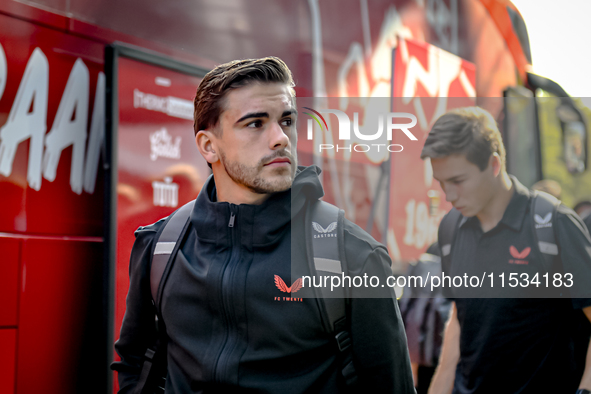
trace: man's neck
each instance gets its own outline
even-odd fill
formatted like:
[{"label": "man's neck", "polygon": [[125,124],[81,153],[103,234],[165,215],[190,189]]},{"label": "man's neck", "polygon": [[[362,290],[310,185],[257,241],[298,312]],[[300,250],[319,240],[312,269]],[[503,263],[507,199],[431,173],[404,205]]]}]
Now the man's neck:
[{"label": "man's neck", "polygon": [[271,193],[267,194],[255,193],[249,188],[243,185],[235,183],[225,174],[218,174],[218,177],[214,172],[214,178],[216,195],[215,197],[217,202],[226,202],[237,205],[245,204],[250,205],[262,205],[271,195]]},{"label": "man's neck", "polygon": [[245,187],[238,187],[230,188],[233,190],[223,190],[226,188],[220,188],[216,186],[216,196],[217,202],[226,202],[237,205],[243,204],[252,205],[260,205],[264,203],[272,194],[261,194],[255,193]]},{"label": "man's neck", "polygon": [[501,221],[506,210],[513,195],[515,187],[505,170],[500,175],[499,183],[497,192],[493,196],[490,201],[484,209],[476,215],[480,222],[483,232],[489,231],[495,227]]}]

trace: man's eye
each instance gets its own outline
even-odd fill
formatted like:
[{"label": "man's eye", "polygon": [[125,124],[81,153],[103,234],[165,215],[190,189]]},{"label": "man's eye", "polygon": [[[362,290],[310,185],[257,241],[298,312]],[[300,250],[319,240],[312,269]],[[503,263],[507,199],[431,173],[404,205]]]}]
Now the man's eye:
[{"label": "man's eye", "polygon": [[247,124],[246,127],[253,128],[258,128],[262,127],[263,123],[261,120],[256,120]]},{"label": "man's eye", "polygon": [[282,126],[285,126],[290,127],[292,124],[292,120],[291,118],[287,118],[281,121]]},{"label": "man's eye", "polygon": [[452,182],[454,185],[458,185],[464,182],[464,180],[455,180]]}]

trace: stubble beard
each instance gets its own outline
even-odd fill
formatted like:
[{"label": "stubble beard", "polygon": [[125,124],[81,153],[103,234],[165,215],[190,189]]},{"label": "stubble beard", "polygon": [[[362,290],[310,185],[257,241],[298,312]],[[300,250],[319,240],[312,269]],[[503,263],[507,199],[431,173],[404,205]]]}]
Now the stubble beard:
[{"label": "stubble beard", "polygon": [[[225,154],[220,150],[220,159],[228,176],[236,183],[246,187],[255,193],[260,194],[265,194],[281,192],[291,188],[295,175],[297,167],[297,158],[285,150],[279,151],[272,155],[263,158],[254,166],[248,166],[244,164],[230,161],[227,160]],[[271,172],[277,175],[271,179],[267,179],[261,173],[264,168],[264,163],[267,163],[279,157],[288,157],[292,164],[288,167],[270,168]]]}]

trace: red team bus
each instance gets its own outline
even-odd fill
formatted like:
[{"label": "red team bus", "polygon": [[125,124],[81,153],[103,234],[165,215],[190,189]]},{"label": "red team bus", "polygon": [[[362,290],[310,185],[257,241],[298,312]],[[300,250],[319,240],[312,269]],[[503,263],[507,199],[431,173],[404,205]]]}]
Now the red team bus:
[{"label": "red team bus", "polygon": [[[587,168],[588,134],[586,109],[552,81],[530,73],[531,57],[525,23],[509,0],[285,0],[216,1],[202,0],[160,2],[149,0],[0,0],[0,268],[0,393],[111,393],[118,387],[108,368],[124,311],[128,280],[128,261],[135,229],[165,216],[197,195],[210,171],[194,144],[192,99],[201,77],[216,64],[236,59],[274,55],[284,59],[294,74],[299,104],[319,110],[336,108],[350,115],[357,111],[361,123],[375,108],[416,114],[415,142],[398,132],[387,143],[404,149],[366,149],[370,144],[353,139],[354,152],[342,148],[334,116],[324,116],[332,125],[317,125],[300,111],[299,157],[301,164],[322,166],[326,200],[346,209],[347,216],[389,247],[395,273],[400,273],[435,240],[438,222],[449,207],[428,165],[419,159],[422,142],[435,118],[453,106],[479,104],[490,110],[502,127],[508,151],[508,169],[528,185],[545,177],[561,182],[567,205],[591,195],[591,176]],[[313,130],[307,139],[306,126]]]}]

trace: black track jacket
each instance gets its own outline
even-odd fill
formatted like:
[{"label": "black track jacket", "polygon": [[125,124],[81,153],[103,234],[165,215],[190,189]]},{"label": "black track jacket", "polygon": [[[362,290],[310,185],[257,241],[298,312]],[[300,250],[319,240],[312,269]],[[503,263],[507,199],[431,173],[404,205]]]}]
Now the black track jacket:
[{"label": "black track jacket", "polygon": [[[306,267],[303,211],[307,201],[322,198],[323,192],[318,176],[320,169],[313,167],[300,167],[290,191],[273,194],[263,205],[236,205],[225,202],[215,202],[215,183],[211,176],[197,198],[187,239],[180,249],[163,291],[161,307],[168,340],[166,393],[252,392],[257,393],[338,393],[347,391],[341,376],[341,363],[334,335],[324,330],[318,300],[314,298],[299,298],[297,293],[282,292],[276,284],[276,274],[289,287],[299,278],[291,276],[291,262]],[[380,298],[352,298],[348,312],[354,362],[359,379],[359,387],[352,391],[408,394],[414,391],[405,333],[393,290],[386,285]],[[120,338],[114,346],[122,359],[111,366],[119,375],[120,393],[130,393],[138,380],[145,351],[155,336],[154,312],[150,290],[150,262],[156,235],[162,221],[137,229],[130,264],[130,285]],[[345,246],[350,275],[375,275],[385,285],[391,262],[385,248],[355,224],[345,219]],[[300,295],[312,289],[300,288]]]}]

